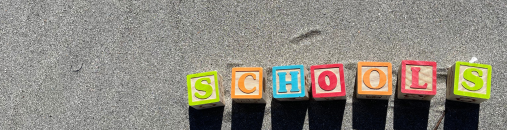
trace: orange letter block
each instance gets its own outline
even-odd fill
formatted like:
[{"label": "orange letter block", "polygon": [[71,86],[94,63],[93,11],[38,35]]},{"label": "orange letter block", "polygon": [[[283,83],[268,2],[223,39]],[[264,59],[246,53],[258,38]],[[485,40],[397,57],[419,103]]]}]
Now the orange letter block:
[{"label": "orange letter block", "polygon": [[235,102],[240,103],[266,103],[262,95],[263,95],[263,69],[260,67],[234,67],[236,68],[232,68],[232,78],[233,78],[231,83],[232,88],[231,89],[231,97]]},{"label": "orange letter block", "polygon": [[357,98],[368,99],[381,99],[388,100],[392,94],[392,67],[391,63],[387,62],[358,62],[357,84]]}]

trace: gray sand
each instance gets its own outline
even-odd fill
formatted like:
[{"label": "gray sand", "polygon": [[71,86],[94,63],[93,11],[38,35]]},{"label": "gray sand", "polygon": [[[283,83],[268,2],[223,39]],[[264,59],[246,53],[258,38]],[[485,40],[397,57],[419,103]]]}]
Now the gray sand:
[{"label": "gray sand", "polygon": [[[449,1],[439,2],[411,0],[407,1],[353,1],[323,0],[316,2],[294,1],[268,1],[264,2],[242,1],[174,1],[166,2],[157,0],[135,1],[86,2],[80,0],[72,2],[24,1],[0,1],[0,129],[195,129],[205,128],[240,129],[397,129],[433,129],[444,110],[448,110],[439,128],[460,129],[496,129],[505,127],[507,112],[506,81],[507,2],[500,0]],[[263,67],[269,76],[272,66],[299,64],[308,66],[329,63],[344,63],[347,97],[347,101],[321,102],[312,101],[300,102],[285,102],[271,101],[271,76],[266,77],[267,105],[234,104],[230,99],[231,68],[239,66],[246,67]],[[389,101],[358,100],[353,97],[357,62],[362,61],[392,62],[393,66],[393,82],[396,82],[401,60],[421,60],[436,61],[438,68],[438,92],[431,102],[395,100],[393,96]],[[489,64],[493,66],[491,99],[479,105],[445,101],[446,69],[456,61],[467,61],[476,56],[479,63]],[[217,70],[224,78],[226,93],[225,107],[199,111],[189,108],[187,102],[186,74]]]}]

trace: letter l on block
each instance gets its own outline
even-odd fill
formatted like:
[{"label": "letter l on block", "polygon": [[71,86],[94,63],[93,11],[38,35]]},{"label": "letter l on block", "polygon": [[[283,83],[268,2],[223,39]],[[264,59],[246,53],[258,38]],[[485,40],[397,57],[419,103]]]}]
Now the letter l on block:
[{"label": "letter l on block", "polygon": [[428,84],[426,82],[425,84],[421,86],[420,84],[419,86],[419,73],[421,68],[417,67],[411,67],[412,73],[412,85],[410,86],[411,88],[422,89],[426,89]]}]

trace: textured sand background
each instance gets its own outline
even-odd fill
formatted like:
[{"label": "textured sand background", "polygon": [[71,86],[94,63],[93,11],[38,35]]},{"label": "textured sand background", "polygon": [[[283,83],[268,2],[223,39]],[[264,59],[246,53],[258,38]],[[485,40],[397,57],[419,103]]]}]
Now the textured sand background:
[{"label": "textured sand background", "polygon": [[[388,1],[353,1],[331,0],[307,1],[269,1],[259,2],[251,0],[237,1],[164,1],[156,0],[136,1],[114,0],[101,1],[14,1],[7,0],[0,3],[0,129],[198,129],[202,128],[233,129],[424,129],[432,129],[445,109],[445,117],[439,129],[504,129],[507,119],[507,88],[507,47],[507,2],[500,0],[458,0],[433,2],[428,0]],[[266,78],[268,101],[266,105],[234,104],[230,99],[231,68],[236,66],[251,67],[264,67],[266,74],[270,75],[272,66],[299,64],[308,66],[329,63],[344,63],[347,97],[347,101],[319,102],[312,101],[300,102],[285,102],[271,101],[271,75]],[[401,60],[436,60],[438,68],[438,94],[431,102],[394,100],[393,96],[389,101],[356,100],[353,96],[357,62],[362,61],[392,62],[393,66],[393,79],[396,83]],[[445,101],[445,87],[446,69],[456,61],[467,61],[474,56],[478,58],[478,62],[492,65],[492,95],[490,100],[478,105]],[[225,107],[199,111],[189,108],[187,102],[186,74],[216,70],[224,77],[227,98]]]}]

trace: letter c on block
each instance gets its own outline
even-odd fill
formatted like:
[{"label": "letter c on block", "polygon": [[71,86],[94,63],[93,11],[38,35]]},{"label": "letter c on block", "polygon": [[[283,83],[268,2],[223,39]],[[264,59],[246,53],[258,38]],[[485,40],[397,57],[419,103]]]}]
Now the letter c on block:
[{"label": "letter c on block", "polygon": [[[324,71],[319,75],[318,80],[319,85],[323,90],[330,91],[336,88],[337,82],[337,78],[335,74],[333,72],[329,71]],[[325,80],[326,76],[329,78],[330,83],[331,84],[327,85]]]},{"label": "letter c on block", "polygon": [[[365,72],[363,80],[366,86],[372,89],[379,89],[383,87],[386,83],[386,77],[385,73],[381,70],[377,68],[372,68],[370,69]],[[377,71],[379,74],[379,82],[378,86],[374,87],[371,85],[370,80],[370,76],[372,72],[373,71]]]},{"label": "letter c on block", "polygon": [[238,86],[241,91],[248,94],[254,92],[256,89],[256,87],[253,88],[249,90],[250,89],[246,89],[244,82],[245,78],[248,76],[252,76],[255,81],[256,79],[256,75],[253,73],[247,73],[243,74],[239,79],[238,82]]}]

